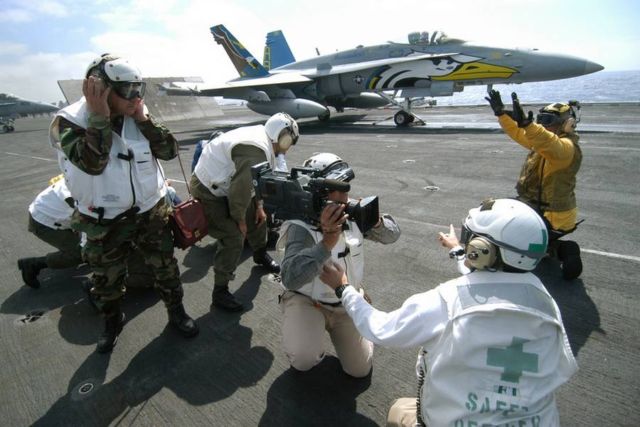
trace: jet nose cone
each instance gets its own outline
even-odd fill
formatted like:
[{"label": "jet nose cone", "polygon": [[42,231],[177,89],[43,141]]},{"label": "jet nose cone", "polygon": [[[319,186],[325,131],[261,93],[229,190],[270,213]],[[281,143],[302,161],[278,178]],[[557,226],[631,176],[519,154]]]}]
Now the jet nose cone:
[{"label": "jet nose cone", "polygon": [[588,74],[593,73],[600,71],[604,69],[604,67],[594,62],[589,61],[585,61],[585,65],[584,74]]}]

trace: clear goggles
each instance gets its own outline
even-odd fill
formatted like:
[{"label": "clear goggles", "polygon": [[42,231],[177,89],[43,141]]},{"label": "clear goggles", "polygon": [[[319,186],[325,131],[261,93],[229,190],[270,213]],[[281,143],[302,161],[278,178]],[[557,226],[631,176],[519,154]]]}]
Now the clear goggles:
[{"label": "clear goggles", "polygon": [[119,96],[127,100],[132,100],[136,98],[143,98],[145,93],[146,86],[146,82],[116,82],[111,84],[112,90]]}]

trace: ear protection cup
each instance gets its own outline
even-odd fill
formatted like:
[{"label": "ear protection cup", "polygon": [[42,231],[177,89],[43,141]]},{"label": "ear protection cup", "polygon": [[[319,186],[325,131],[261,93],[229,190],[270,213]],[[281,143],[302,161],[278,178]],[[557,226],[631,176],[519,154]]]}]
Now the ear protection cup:
[{"label": "ear protection cup", "polygon": [[466,258],[471,266],[479,270],[482,270],[488,267],[493,267],[497,257],[496,246],[487,239],[482,237],[477,236],[472,238],[466,246],[465,251]]},{"label": "ear protection cup", "polygon": [[278,138],[278,145],[280,149],[284,150],[288,150],[293,143],[293,138],[290,131],[286,128],[281,131],[281,132]]},{"label": "ear protection cup", "polygon": [[562,130],[565,133],[573,133],[576,127],[576,119],[573,117],[571,117],[567,119],[563,125]]}]

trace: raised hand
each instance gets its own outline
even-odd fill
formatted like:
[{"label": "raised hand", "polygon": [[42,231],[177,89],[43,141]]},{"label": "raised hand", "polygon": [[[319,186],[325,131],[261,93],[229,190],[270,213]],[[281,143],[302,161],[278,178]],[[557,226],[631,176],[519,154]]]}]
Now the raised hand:
[{"label": "raised hand", "polygon": [[90,76],[84,80],[82,90],[86,100],[88,109],[93,113],[101,115],[109,118],[111,111],[108,102],[108,98],[111,88],[106,85],[103,80],[95,76]]},{"label": "raised hand", "polygon": [[512,117],[517,123],[519,127],[523,128],[527,126],[533,122],[533,112],[530,110],[526,116],[523,109],[515,92],[512,92],[512,104],[513,108]]},{"label": "raised hand", "polygon": [[489,96],[484,99],[488,101],[496,116],[500,116],[506,113],[505,112],[504,105],[500,95],[499,91],[493,90],[493,89],[489,92]]}]

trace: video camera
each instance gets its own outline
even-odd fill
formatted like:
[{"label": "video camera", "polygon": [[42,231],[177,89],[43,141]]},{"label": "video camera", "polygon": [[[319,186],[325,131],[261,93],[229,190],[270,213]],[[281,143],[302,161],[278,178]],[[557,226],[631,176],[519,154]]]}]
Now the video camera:
[{"label": "video camera", "polygon": [[[328,202],[328,194],[332,191],[350,192],[350,185],[344,181],[354,177],[353,172],[350,168],[337,174],[335,172],[328,175],[329,177],[322,176],[320,172],[312,168],[292,168],[291,173],[279,171],[273,171],[268,162],[264,162],[252,167],[252,176],[257,198],[263,201],[265,211],[277,220],[286,220],[297,219],[313,225],[319,225],[321,212]],[[349,215],[349,219],[355,222],[362,233],[368,232],[379,220],[379,205],[377,196],[371,196],[361,200],[349,200],[345,207],[344,212]]]}]

